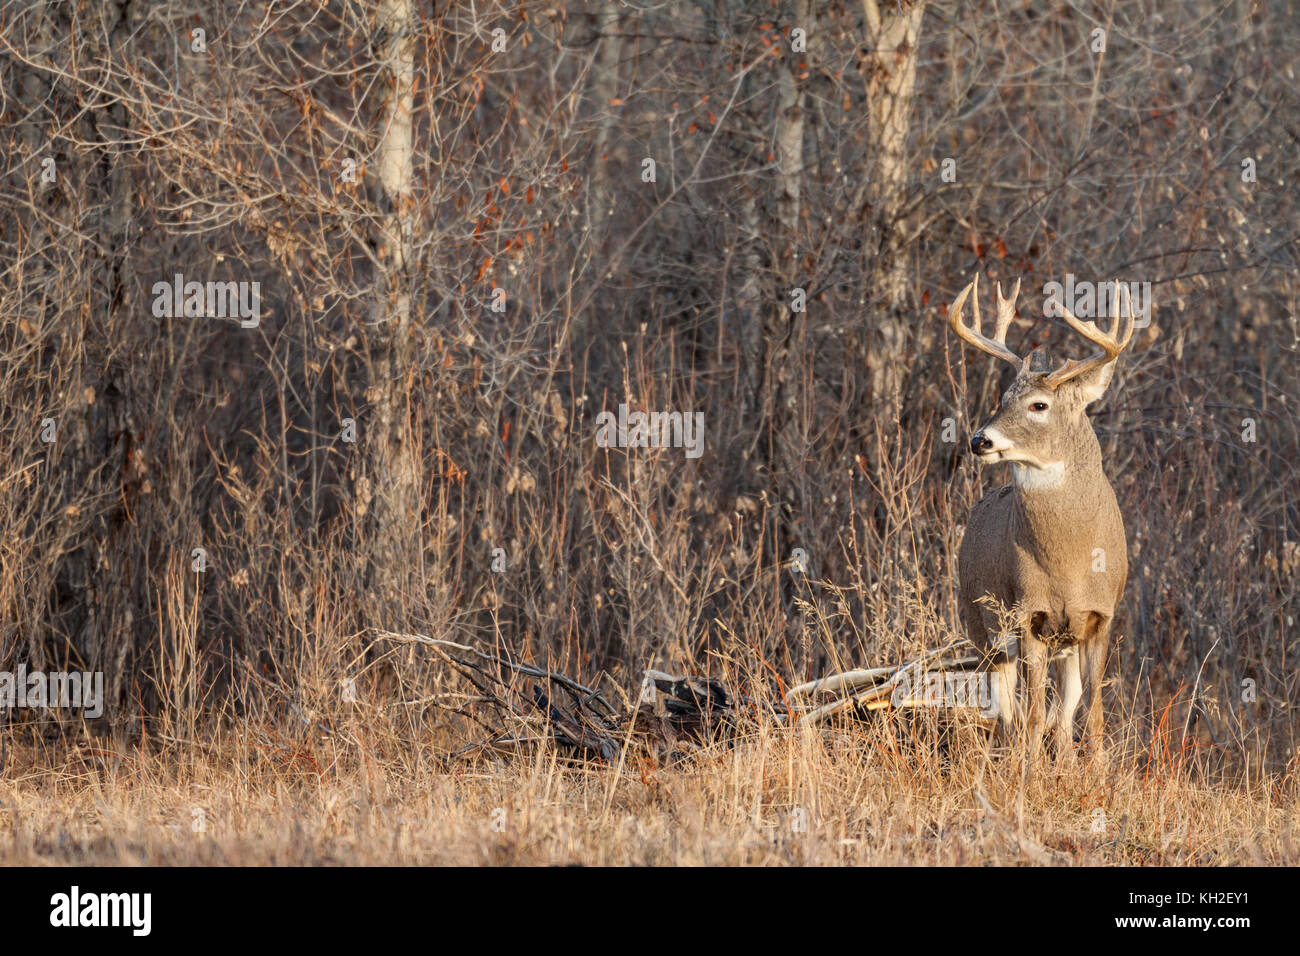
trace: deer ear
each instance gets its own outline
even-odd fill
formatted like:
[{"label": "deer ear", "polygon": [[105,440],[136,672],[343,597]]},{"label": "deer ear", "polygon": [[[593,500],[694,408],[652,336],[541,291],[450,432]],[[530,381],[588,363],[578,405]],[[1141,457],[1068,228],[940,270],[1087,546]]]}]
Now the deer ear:
[{"label": "deer ear", "polygon": [[1101,398],[1109,386],[1117,362],[1113,360],[1105,364],[1083,373],[1073,380],[1084,400],[1084,405],[1089,404]]}]

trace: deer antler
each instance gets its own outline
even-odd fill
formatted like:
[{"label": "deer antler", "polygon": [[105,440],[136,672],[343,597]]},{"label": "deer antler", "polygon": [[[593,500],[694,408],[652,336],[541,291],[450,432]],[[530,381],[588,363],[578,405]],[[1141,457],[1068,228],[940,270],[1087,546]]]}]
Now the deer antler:
[{"label": "deer antler", "polygon": [[[974,280],[956,297],[949,310],[949,321],[952,328],[964,341],[987,353],[1010,363],[1018,368],[1022,365],[1022,360],[1007,347],[1005,340],[1008,329],[1015,314],[1015,305],[1021,284],[1018,278],[1009,300],[1003,297],[999,281],[997,285],[997,314],[995,331],[992,340],[981,333],[981,315],[979,305],[978,272]],[[973,293],[973,326],[964,325],[961,318],[966,298]]]},{"label": "deer antler", "polygon": [[[1073,330],[1100,347],[1100,351],[1081,361],[1072,359],[1067,361],[1046,377],[1045,384],[1052,389],[1097,367],[1114,361],[1130,342],[1135,329],[1135,319],[1128,287],[1115,279],[1115,292],[1113,296],[1112,320],[1109,332],[1103,334],[1094,321],[1082,322],[1062,305],[1063,317]],[[1120,297],[1122,289],[1128,314],[1127,323],[1121,331]]]}]

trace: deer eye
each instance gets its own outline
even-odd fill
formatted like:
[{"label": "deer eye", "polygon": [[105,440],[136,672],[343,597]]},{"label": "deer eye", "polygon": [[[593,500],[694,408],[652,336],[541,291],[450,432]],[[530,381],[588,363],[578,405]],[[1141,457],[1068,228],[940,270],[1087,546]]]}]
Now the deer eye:
[{"label": "deer eye", "polygon": [[1029,406],[1031,411],[1038,412],[1043,412],[1048,409],[1048,405],[1046,402],[1036,401]]}]

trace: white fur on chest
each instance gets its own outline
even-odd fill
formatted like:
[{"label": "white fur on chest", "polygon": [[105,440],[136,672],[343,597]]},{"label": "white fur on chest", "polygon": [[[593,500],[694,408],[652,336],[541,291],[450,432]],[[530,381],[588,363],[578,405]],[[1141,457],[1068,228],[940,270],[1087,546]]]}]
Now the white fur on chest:
[{"label": "white fur on chest", "polygon": [[1065,465],[1063,461],[1040,466],[1034,466],[1018,462],[1013,462],[1013,479],[1017,487],[1026,490],[1045,490],[1057,488],[1064,482],[1065,470]]}]

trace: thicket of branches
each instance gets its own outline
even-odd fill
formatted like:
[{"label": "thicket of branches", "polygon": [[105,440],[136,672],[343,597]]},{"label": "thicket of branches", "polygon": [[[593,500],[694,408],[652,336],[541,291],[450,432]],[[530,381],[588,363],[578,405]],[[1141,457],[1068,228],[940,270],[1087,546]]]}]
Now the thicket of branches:
[{"label": "thicket of branches", "polygon": [[[747,2],[433,3],[416,0],[3,2],[0,19],[0,667],[102,669],[108,681],[110,725],[129,734],[152,714],[324,713],[349,677],[376,699],[432,678],[411,659],[397,672],[369,636],[377,626],[497,645],[584,678],[661,667],[801,678],[941,642],[956,622],[954,559],[967,509],[989,482],[963,454],[965,436],[997,399],[999,368],[960,349],[943,324],[947,304],[972,275],[1025,281],[1014,341],[1079,354],[1064,325],[1042,317],[1043,283],[1066,276],[1151,282],[1155,311],[1094,417],[1129,530],[1131,569],[1111,672],[1126,714],[1157,723],[1170,701],[1209,743],[1283,764],[1296,752],[1297,660],[1297,271],[1300,24],[1287,0]],[[706,450],[598,448],[594,416],[618,407],[705,413]],[[154,315],[155,282],[260,282],[261,321]],[[1256,681],[1258,700],[1240,702],[1242,680]]]}]

